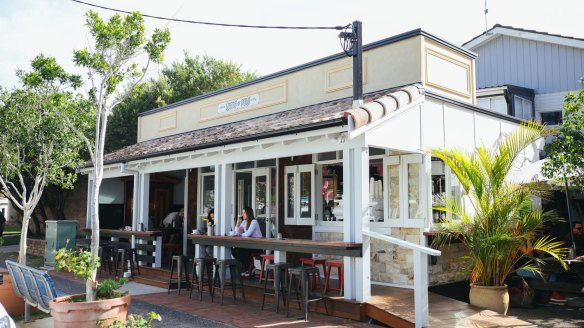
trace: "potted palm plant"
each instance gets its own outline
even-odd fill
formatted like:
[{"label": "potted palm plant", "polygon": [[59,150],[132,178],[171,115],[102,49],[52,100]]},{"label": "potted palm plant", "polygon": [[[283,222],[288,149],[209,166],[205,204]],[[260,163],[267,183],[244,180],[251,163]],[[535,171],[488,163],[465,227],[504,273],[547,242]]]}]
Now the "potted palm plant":
[{"label": "potted palm plant", "polygon": [[454,239],[459,240],[467,248],[469,255],[463,258],[463,264],[470,273],[471,290],[469,295],[471,304],[493,310],[506,315],[509,299],[505,279],[518,268],[540,273],[535,255],[545,253],[561,262],[567,252],[562,243],[547,236],[541,236],[538,232],[547,220],[558,220],[557,216],[552,212],[543,213],[541,209],[535,208],[532,201],[534,197],[542,197],[544,192],[540,184],[534,181],[529,183],[514,183],[506,178],[514,163],[526,148],[554,131],[534,121],[522,124],[519,128],[502,138],[498,145],[491,150],[482,144],[472,154],[459,149],[434,149],[430,152],[448,165],[459,180],[465,194],[462,199],[446,196],[441,197],[438,205],[433,208],[449,213],[440,228],[433,242],[434,246],[443,247]]}]

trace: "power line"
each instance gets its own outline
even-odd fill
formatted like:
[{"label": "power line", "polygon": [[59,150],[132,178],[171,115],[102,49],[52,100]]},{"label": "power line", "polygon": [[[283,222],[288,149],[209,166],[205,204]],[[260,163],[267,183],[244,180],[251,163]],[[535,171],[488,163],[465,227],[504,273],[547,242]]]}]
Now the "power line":
[{"label": "power line", "polygon": [[[145,14],[140,14],[144,17],[155,19],[171,21],[194,24],[217,26],[228,27],[254,28],[267,29],[288,29],[311,30],[322,30],[326,29],[335,30],[342,30],[350,26],[352,24],[348,24],[344,26],[333,26],[335,27],[327,26],[275,26],[255,25],[233,24],[222,23],[206,22],[172,18],[151,15]],[[89,6],[111,11],[123,13],[128,14],[132,14],[132,12],[117,9],[98,5],[78,0],[72,0],[72,1]]]}]

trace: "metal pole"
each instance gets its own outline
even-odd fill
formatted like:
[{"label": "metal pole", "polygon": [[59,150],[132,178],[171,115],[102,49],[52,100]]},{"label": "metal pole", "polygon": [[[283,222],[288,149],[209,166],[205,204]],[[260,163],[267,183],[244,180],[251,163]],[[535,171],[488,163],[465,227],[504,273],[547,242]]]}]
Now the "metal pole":
[{"label": "metal pole", "polygon": [[353,32],[355,36],[355,42],[353,45],[353,88],[353,109],[359,108],[363,103],[363,79],[362,56],[363,52],[362,41],[362,21],[355,21],[352,23],[353,27]]},{"label": "metal pole", "polygon": [[572,221],[571,217],[570,208],[569,194],[568,190],[569,186],[568,181],[566,177],[564,177],[565,187],[565,191],[567,207],[569,225],[571,241],[572,243],[571,248],[575,250],[575,245],[573,233]]}]

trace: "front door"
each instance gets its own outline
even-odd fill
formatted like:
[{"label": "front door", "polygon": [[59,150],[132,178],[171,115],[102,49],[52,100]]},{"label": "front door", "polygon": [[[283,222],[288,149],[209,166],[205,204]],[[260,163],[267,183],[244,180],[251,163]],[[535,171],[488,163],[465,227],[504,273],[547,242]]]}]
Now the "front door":
[{"label": "front door", "polygon": [[252,170],[252,183],[253,205],[254,213],[260,225],[264,237],[273,238],[273,235],[266,233],[272,231],[271,227],[269,215],[271,212],[270,204],[271,196],[271,192],[270,188],[271,184],[270,179],[270,170],[266,168]]}]

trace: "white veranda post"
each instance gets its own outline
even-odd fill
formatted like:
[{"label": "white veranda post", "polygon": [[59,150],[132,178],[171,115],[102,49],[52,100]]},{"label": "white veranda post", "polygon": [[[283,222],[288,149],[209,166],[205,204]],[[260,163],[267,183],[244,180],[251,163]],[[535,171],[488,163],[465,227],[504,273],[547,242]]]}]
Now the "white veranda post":
[{"label": "white veranda post", "polygon": [[343,149],[343,207],[344,211],[343,215],[345,219],[343,223],[344,241],[347,242],[363,243],[363,253],[361,258],[344,257],[345,276],[344,277],[344,298],[354,300],[361,302],[365,302],[371,297],[370,260],[370,240],[369,236],[363,235],[363,231],[369,231],[369,156],[368,147],[358,146]]}]

